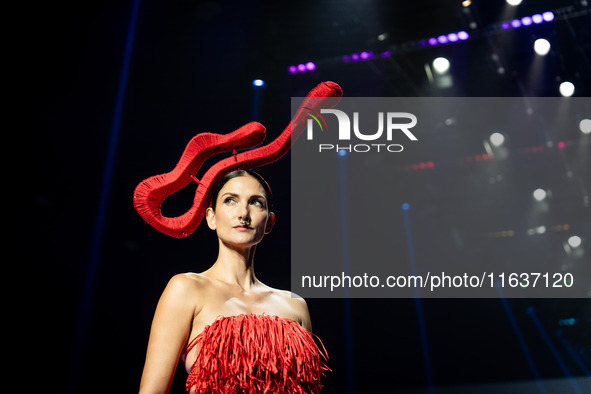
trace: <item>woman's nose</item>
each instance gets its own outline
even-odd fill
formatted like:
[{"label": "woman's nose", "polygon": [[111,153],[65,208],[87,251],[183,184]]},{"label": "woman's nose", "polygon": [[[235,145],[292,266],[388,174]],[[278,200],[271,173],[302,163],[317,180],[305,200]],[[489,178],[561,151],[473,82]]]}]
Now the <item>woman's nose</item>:
[{"label": "woman's nose", "polygon": [[249,204],[247,203],[240,203],[239,205],[238,212],[239,216],[245,218],[249,217]]}]

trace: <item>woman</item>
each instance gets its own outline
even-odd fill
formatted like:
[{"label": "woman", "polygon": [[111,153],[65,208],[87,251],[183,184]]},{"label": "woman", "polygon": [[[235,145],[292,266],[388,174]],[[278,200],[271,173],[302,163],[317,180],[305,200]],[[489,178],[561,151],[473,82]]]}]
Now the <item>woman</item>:
[{"label": "woman", "polygon": [[272,211],[272,197],[269,187],[261,176],[251,171],[239,170],[226,175],[214,191],[211,203],[205,215],[208,226],[217,233],[219,248],[218,258],[210,268],[201,273],[176,274],[168,283],[159,301],[152,324],[145,364],[140,386],[140,393],[168,393],[180,357],[189,375],[186,389],[191,393],[258,393],[267,390],[271,393],[316,392],[320,389],[320,379],[326,368],[319,358],[325,355],[317,348],[311,335],[311,324],[307,305],[303,299],[292,297],[290,292],[274,289],[257,280],[254,271],[254,258],[256,247],[272,229],[276,219]]}]

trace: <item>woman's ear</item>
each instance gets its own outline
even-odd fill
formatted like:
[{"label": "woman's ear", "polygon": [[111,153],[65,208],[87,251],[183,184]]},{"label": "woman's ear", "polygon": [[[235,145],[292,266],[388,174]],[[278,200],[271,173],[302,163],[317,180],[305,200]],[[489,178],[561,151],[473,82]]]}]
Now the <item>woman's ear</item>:
[{"label": "woman's ear", "polygon": [[216,230],[215,212],[214,212],[213,208],[209,207],[206,211],[205,216],[207,223],[208,227],[212,230]]},{"label": "woman's ear", "polygon": [[272,212],[270,212],[269,215],[266,226],[265,230],[265,234],[269,234],[275,224],[276,220],[276,215]]}]

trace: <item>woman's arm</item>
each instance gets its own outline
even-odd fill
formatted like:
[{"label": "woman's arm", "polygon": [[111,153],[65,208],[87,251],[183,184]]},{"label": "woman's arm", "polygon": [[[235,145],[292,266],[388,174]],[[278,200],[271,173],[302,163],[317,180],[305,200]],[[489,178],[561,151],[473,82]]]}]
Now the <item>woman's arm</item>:
[{"label": "woman's arm", "polygon": [[156,309],[151,328],[145,363],[140,385],[140,394],[168,393],[171,385],[181,352],[189,336],[196,308],[196,287],[194,281],[185,275],[181,274],[175,276],[170,280],[162,294]]}]

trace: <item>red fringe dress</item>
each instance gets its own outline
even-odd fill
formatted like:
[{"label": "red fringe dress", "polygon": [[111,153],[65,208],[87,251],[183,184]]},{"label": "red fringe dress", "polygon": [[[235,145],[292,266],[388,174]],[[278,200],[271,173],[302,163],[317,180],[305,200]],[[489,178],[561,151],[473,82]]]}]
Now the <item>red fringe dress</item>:
[{"label": "red fringe dress", "polygon": [[318,393],[322,387],[321,382],[328,368],[321,359],[327,360],[326,350],[318,347],[312,334],[292,320],[269,315],[245,314],[227,317],[221,317],[205,328],[202,333],[189,343],[184,351],[185,355],[196,346],[199,346],[199,351],[186,382],[187,391],[197,394],[222,394],[299,393],[305,394]]}]

